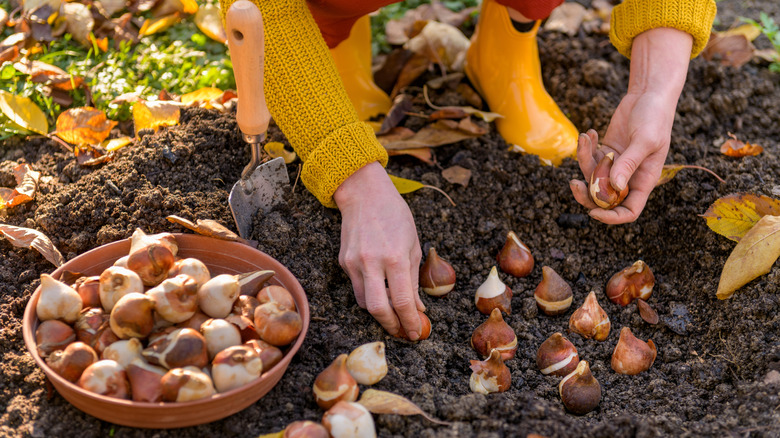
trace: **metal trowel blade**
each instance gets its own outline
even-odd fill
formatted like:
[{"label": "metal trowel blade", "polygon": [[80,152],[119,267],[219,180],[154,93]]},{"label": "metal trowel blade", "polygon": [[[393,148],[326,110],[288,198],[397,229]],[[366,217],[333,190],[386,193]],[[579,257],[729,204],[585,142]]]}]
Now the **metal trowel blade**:
[{"label": "metal trowel blade", "polygon": [[271,208],[283,200],[285,190],[290,184],[285,163],[282,157],[278,157],[260,165],[246,179],[242,178],[234,184],[229,196],[229,205],[240,236],[245,239],[249,239],[253,217],[260,209],[265,213],[269,212]]}]

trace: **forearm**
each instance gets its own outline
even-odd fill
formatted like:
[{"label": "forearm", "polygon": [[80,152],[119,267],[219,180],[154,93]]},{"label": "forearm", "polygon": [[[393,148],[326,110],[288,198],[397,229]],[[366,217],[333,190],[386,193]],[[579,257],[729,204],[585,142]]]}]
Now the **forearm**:
[{"label": "forearm", "polygon": [[628,94],[640,94],[649,93],[656,94],[664,100],[676,104],[686,80],[693,39],[689,34],[673,28],[655,28],[642,33],[633,39]]}]

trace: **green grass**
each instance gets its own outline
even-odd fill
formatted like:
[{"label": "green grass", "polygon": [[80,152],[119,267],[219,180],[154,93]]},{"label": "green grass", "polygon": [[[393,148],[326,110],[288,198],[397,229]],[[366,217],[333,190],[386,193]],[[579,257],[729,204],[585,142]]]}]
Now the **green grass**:
[{"label": "green grass", "polygon": [[[769,40],[777,52],[780,53],[780,28],[773,18],[764,12],[761,12],[759,21],[753,20],[754,19],[743,18],[743,21],[751,24],[760,30]],[[780,73],[780,61],[774,62],[769,65],[769,70],[776,73]]]}]

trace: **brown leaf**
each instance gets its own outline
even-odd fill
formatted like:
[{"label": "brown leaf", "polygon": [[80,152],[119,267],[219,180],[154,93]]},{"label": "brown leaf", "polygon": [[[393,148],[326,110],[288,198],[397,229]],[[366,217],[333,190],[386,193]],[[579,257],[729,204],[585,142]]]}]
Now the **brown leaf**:
[{"label": "brown leaf", "polygon": [[385,30],[386,39],[389,44],[396,45],[401,45],[408,41],[414,33],[414,26],[416,22],[431,20],[436,18],[436,12],[430,4],[423,4],[414,9],[407,10],[402,18],[395,20],[391,20],[386,23]]},{"label": "brown leaf", "polygon": [[431,148],[412,148],[410,149],[387,150],[388,155],[390,156],[407,155],[412,156],[430,165],[434,165],[435,163],[433,160]]},{"label": "brown leaf", "polygon": [[657,312],[645,301],[639,298],[636,299],[638,309],[640,314],[641,318],[650,324],[656,324],[659,322],[659,318]]},{"label": "brown leaf", "polygon": [[96,145],[106,139],[117,122],[113,121],[107,119],[106,115],[103,111],[90,107],[80,107],[67,110],[59,115],[56,125],[56,135],[67,142],[76,145],[86,144],[91,145]]},{"label": "brown leaf", "polygon": [[717,233],[731,240],[739,242],[748,231],[764,216],[780,216],[780,201],[766,196],[747,193],[738,193],[723,197],[715,201],[701,217],[705,218],[709,227]]},{"label": "brown leaf", "polygon": [[34,249],[43,255],[45,259],[58,267],[64,263],[64,258],[47,236],[39,231],[27,228],[4,224],[0,224],[0,233],[14,246]]},{"label": "brown leaf", "polygon": [[553,10],[547,20],[544,26],[544,31],[556,31],[564,33],[570,36],[576,35],[582,23],[587,11],[584,6],[574,2],[565,2]]},{"label": "brown leaf", "polygon": [[704,170],[712,175],[722,183],[726,183],[723,179],[711,170],[700,166],[690,165],[685,165],[671,164],[669,165],[664,165],[659,179],[656,183],[656,187],[666,183],[673,179],[681,170],[686,169],[691,169]]},{"label": "brown leaf", "polygon": [[469,48],[470,42],[468,38],[457,28],[453,26],[435,21],[429,21],[418,35],[415,36],[405,43],[404,47],[416,53],[427,57],[430,61],[440,65],[451,71],[463,71],[467,49]]},{"label": "brown leaf", "polygon": [[67,32],[71,34],[73,39],[86,46],[90,46],[88,38],[94,27],[95,23],[89,8],[85,5],[77,2],[62,3],[61,9],[62,13],[65,18],[67,25]]},{"label": "brown leaf", "polygon": [[429,118],[430,120],[447,119],[462,119],[468,115],[462,108],[454,107],[445,107],[430,114]]},{"label": "brown leaf", "polygon": [[0,211],[4,208],[10,208],[33,200],[37,191],[38,185],[40,178],[40,172],[34,171],[26,164],[20,164],[13,169],[17,185],[15,189],[0,188]]},{"label": "brown leaf", "polygon": [[458,125],[458,129],[467,133],[475,135],[485,135],[488,131],[486,128],[475,123],[469,116],[459,121]]},{"label": "brown leaf", "polygon": [[358,402],[372,413],[377,414],[416,415],[420,415],[433,423],[447,425],[450,423],[433,418],[412,402],[404,397],[393,393],[372,389],[366,389]]},{"label": "brown leaf", "polygon": [[466,106],[453,106],[441,107],[436,105],[432,103],[428,95],[427,87],[423,87],[423,94],[426,102],[430,107],[438,110],[449,109],[453,110],[458,108],[467,114],[476,116],[487,122],[491,122],[498,118],[503,118],[503,115],[494,112],[482,111],[472,107]]},{"label": "brown leaf", "polygon": [[756,145],[752,145],[749,143],[744,143],[738,139],[733,134],[729,133],[731,138],[724,142],[720,149],[721,153],[727,156],[734,157],[755,156],[763,152],[763,147]]},{"label": "brown leaf", "polygon": [[410,138],[415,135],[415,132],[408,128],[404,127],[394,127],[388,131],[388,133],[376,137],[380,140],[380,143],[387,143],[404,140]]},{"label": "brown leaf", "polygon": [[464,83],[459,83],[457,86],[456,91],[472,106],[476,108],[482,108],[482,99],[478,93],[474,89],[468,85]]},{"label": "brown leaf", "polygon": [[256,248],[257,242],[244,239],[215,220],[205,219],[199,219],[194,223],[187,219],[174,215],[170,215],[165,218],[171,222],[193,231],[198,234],[223,240],[243,243]]},{"label": "brown leaf", "polygon": [[434,89],[439,89],[445,86],[451,89],[453,89],[457,87],[465,77],[465,74],[462,72],[454,72],[441,76],[431,79],[426,82],[425,86]]},{"label": "brown leaf", "polygon": [[740,67],[751,60],[755,51],[755,48],[745,35],[741,34],[733,35],[721,35],[716,33],[712,33],[707,45],[701,54],[703,58],[707,60],[720,59],[722,65],[727,66]]},{"label": "brown leaf", "polygon": [[480,135],[469,134],[458,129],[458,124],[451,120],[439,120],[434,123],[426,126],[412,136],[402,140],[390,140],[386,137],[378,137],[379,142],[387,149],[404,149],[428,147],[433,147],[455,143],[466,139],[478,137]]},{"label": "brown leaf", "polygon": [[412,110],[412,96],[404,94],[399,94],[394,99],[393,104],[384,120],[383,121],[380,129],[377,135],[382,135],[388,133],[391,129],[395,127],[406,117],[406,113]]},{"label": "brown leaf", "polygon": [[4,49],[0,47],[0,64],[7,62],[12,62],[18,59],[20,53],[18,46],[11,46]]},{"label": "brown leaf", "polygon": [[56,66],[39,61],[27,59],[14,63],[14,68],[19,71],[30,76],[31,81],[37,83],[44,83],[61,90],[69,91],[79,87],[83,82],[83,78],[77,76],[73,76]]},{"label": "brown leaf", "polygon": [[437,21],[453,26],[457,27],[464,23],[475,10],[476,12],[476,7],[472,7],[464,8],[457,12],[451,10],[442,4],[440,0],[433,0],[431,4],[432,9]]},{"label": "brown leaf", "polygon": [[449,182],[453,184],[458,184],[464,187],[468,186],[472,173],[470,170],[457,165],[444,169],[442,172],[442,177]]},{"label": "brown leaf", "polygon": [[387,55],[378,70],[374,73],[373,77],[376,84],[383,90],[388,93],[392,92],[394,85],[398,78],[401,71],[407,62],[412,56],[414,52],[401,48],[397,48]]},{"label": "brown leaf", "polygon": [[106,151],[100,147],[94,147],[90,145],[80,145],[74,147],[74,153],[77,159],[78,164],[85,166],[92,166],[105,163],[112,160],[114,157],[114,153],[106,153]]},{"label": "brown leaf", "polygon": [[780,255],[780,216],[767,216],[761,218],[743,237],[735,247],[725,264],[718,284],[717,297],[722,300],[731,297],[735,291],[756,278],[769,272]]},{"label": "brown leaf", "polygon": [[395,84],[391,93],[391,97],[395,97],[401,90],[409,85],[428,69],[431,63],[427,57],[418,54],[414,54],[408,59],[398,76],[398,79]]}]

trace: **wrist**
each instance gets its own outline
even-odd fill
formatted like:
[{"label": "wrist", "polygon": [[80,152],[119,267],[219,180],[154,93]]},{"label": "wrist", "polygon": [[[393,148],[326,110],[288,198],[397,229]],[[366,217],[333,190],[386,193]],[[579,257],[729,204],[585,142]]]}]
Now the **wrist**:
[{"label": "wrist", "polygon": [[693,37],[688,33],[672,28],[661,28],[649,29],[633,39],[628,94],[642,94],[649,93],[656,94],[667,100],[676,104],[686,79],[693,41]]},{"label": "wrist", "polygon": [[364,193],[374,192],[378,189],[383,180],[391,184],[389,177],[381,164],[375,161],[364,166],[356,171],[346,179],[342,183],[333,194],[333,198],[338,208],[342,210],[358,200]]}]

